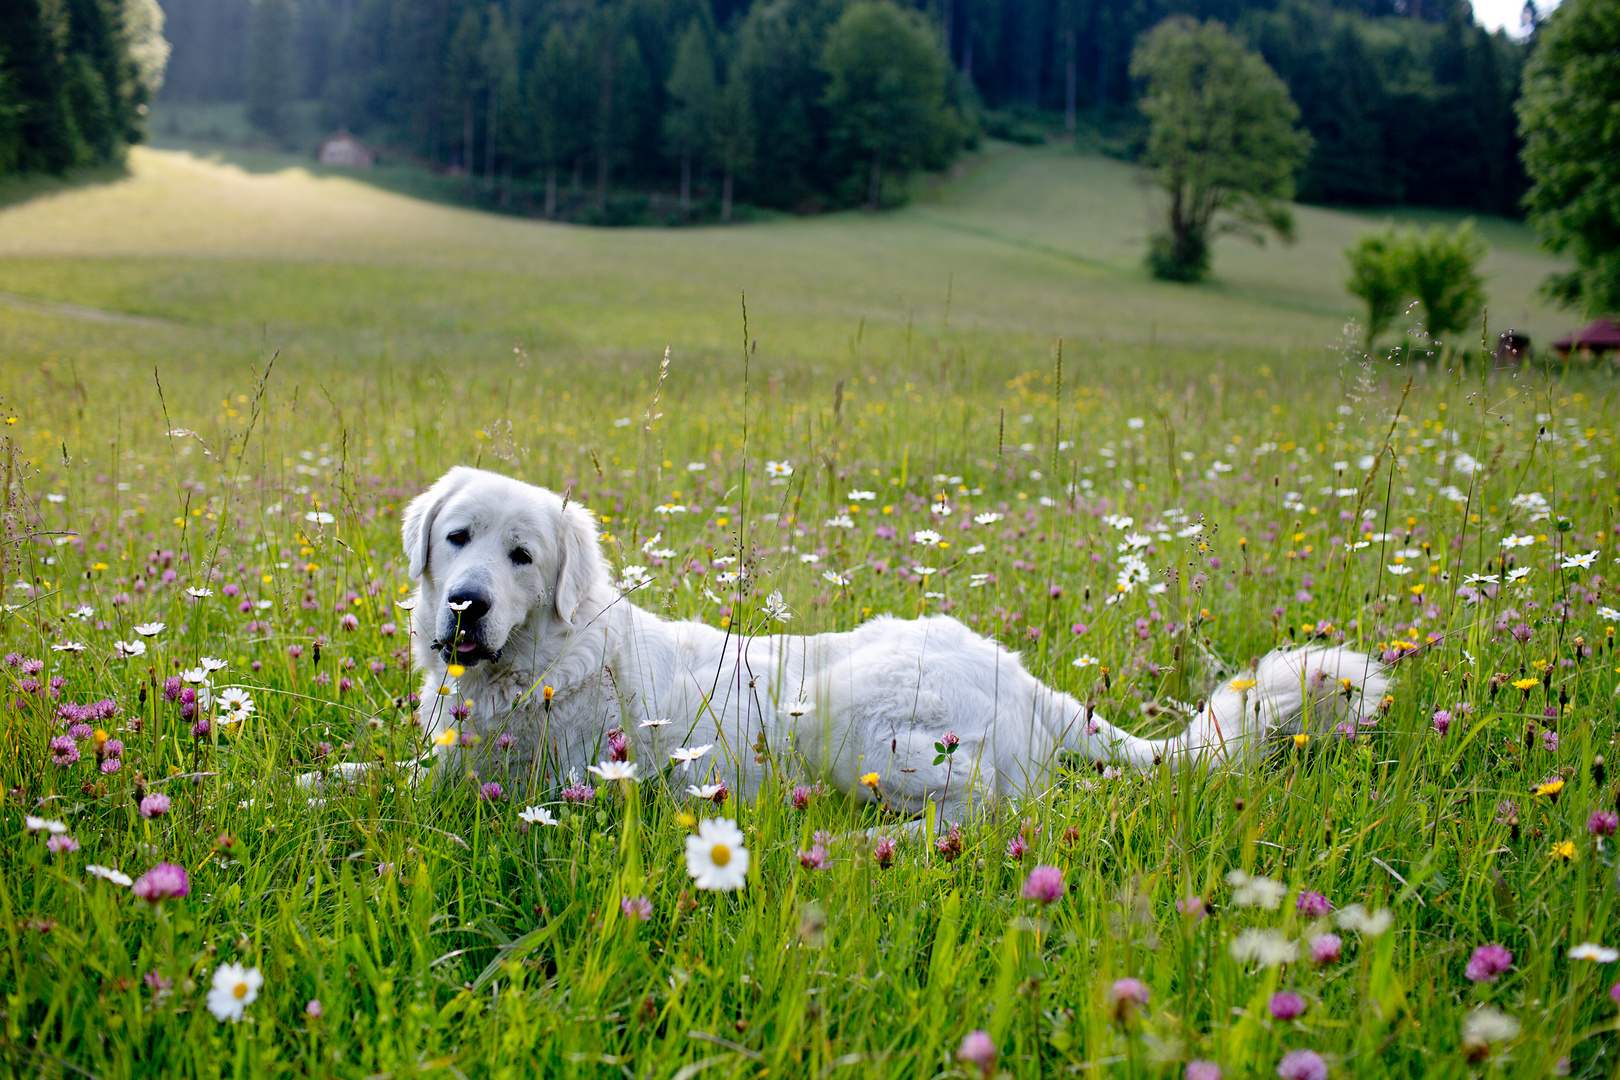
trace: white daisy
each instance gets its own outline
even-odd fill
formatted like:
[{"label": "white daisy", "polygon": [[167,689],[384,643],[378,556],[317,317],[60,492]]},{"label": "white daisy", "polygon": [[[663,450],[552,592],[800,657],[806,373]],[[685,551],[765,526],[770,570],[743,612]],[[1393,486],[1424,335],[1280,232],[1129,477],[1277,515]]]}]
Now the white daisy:
[{"label": "white daisy", "polygon": [[204,656],[199,659],[200,666],[204,671],[212,672],[224,669],[228,664],[227,660]]},{"label": "white daisy", "polygon": [[820,561],[820,555],[813,553],[803,553],[799,555],[799,562],[812,565]]},{"label": "white daisy", "polygon": [[1609,621],[1620,621],[1620,610],[1610,607],[1605,606],[1598,609],[1597,614],[1602,618]]},{"label": "white daisy", "polygon": [[782,706],[784,712],[793,717],[802,716],[814,710],[816,703],[807,699],[800,699]]},{"label": "white daisy", "polygon": [[93,864],[84,867],[87,873],[124,887],[130,887],[133,882],[130,877],[114,868]]},{"label": "white daisy", "polygon": [[1276,910],[1287,891],[1285,886],[1271,879],[1261,876],[1252,876],[1240,870],[1232,870],[1226,877],[1226,881],[1233,889],[1232,904],[1239,907],[1256,906],[1269,910]]},{"label": "white daisy", "polygon": [[767,474],[773,478],[783,478],[792,476],[794,471],[789,461],[780,461],[768,460],[766,464]]},{"label": "white daisy", "polygon": [[146,643],[141,641],[126,642],[122,641],[115,641],[114,646],[115,656],[120,659],[129,659],[141,657],[146,653],[147,649]]},{"label": "white daisy", "polygon": [[848,501],[852,502],[863,501],[871,501],[876,499],[875,492],[867,490],[856,489],[850,491],[847,496]]},{"label": "white daisy", "polygon": [[84,651],[86,647],[84,644],[70,640],[66,640],[50,645],[53,652],[66,652],[79,653]]},{"label": "white daisy", "polygon": [[1594,550],[1584,554],[1570,556],[1559,563],[1562,569],[1589,568],[1601,552]]},{"label": "white daisy", "polygon": [[256,711],[256,706],[249,692],[240,687],[229,687],[221,692],[218,699],[221,722],[228,724],[236,723],[245,719]]},{"label": "white daisy", "polygon": [[687,870],[698,889],[709,891],[731,891],[745,887],[750,855],[744,845],[744,837],[733,820],[721,818],[704,820],[699,823],[697,835],[687,836],[685,854]]},{"label": "white daisy", "polygon": [[1093,666],[1099,663],[1098,658],[1089,654],[1080,654],[1072,663],[1074,667],[1083,668]]},{"label": "white daisy", "polygon": [[1353,931],[1368,937],[1377,937],[1387,931],[1393,922],[1393,913],[1387,908],[1382,908],[1370,914],[1362,904],[1356,903],[1342,908],[1335,916],[1335,921],[1340,928]]},{"label": "white daisy", "polygon": [[965,549],[964,553],[970,555],[984,553],[987,549],[987,545],[980,543],[971,546]]},{"label": "white daisy", "polygon": [[721,792],[727,790],[725,784],[707,784],[705,785],[689,785],[686,790],[692,797],[704,800],[712,800]]},{"label": "white daisy", "polygon": [[973,516],[973,521],[980,525],[990,525],[1003,520],[1003,514],[996,512],[983,512]]},{"label": "white daisy", "polygon": [[65,834],[68,830],[67,826],[60,820],[48,819],[31,815],[25,815],[25,825],[29,832],[38,832],[45,831],[58,835]]},{"label": "white daisy", "polygon": [[672,721],[666,718],[661,719],[648,719],[640,722],[639,727],[644,728],[656,728],[669,725]]},{"label": "white daisy", "polygon": [[701,758],[713,749],[713,744],[678,748],[672,751],[670,756],[673,761],[680,763],[690,768],[691,763]]},{"label": "white daisy", "polygon": [[1531,535],[1510,535],[1503,538],[1500,543],[1502,548],[1507,549],[1529,546],[1535,544],[1535,538]]},{"label": "white daisy", "polygon": [[264,979],[258,969],[232,963],[222,965],[216,970],[206,1002],[208,1008],[220,1022],[237,1022],[245,1015],[246,1007],[256,1000]]},{"label": "white daisy", "polygon": [[1229,951],[1232,957],[1240,962],[1255,962],[1264,967],[1274,967],[1297,961],[1298,943],[1275,931],[1252,928],[1242,932],[1230,942]]},{"label": "white daisy", "polygon": [[321,524],[333,524],[336,520],[335,516],[328,512],[316,511],[308,511],[304,516],[304,520]]},{"label": "white daisy", "polygon": [[163,632],[166,627],[165,623],[158,621],[139,624],[134,625],[132,629],[138,635],[145,637],[153,637]]},{"label": "white daisy", "polygon": [[213,595],[213,590],[205,587],[187,587],[185,591],[188,596],[194,599],[202,599]]},{"label": "white daisy", "polygon": [[850,582],[849,578],[834,571],[828,570],[823,572],[822,576],[824,580],[836,586],[847,586]]},{"label": "white daisy", "polygon": [[540,806],[529,806],[518,814],[520,820],[532,825],[557,826],[561,823],[554,817],[548,809]]},{"label": "white daisy", "polygon": [[1569,960],[1589,960],[1599,963],[1608,964],[1620,959],[1620,949],[1606,947],[1596,943],[1586,942],[1571,948],[1568,953]]},{"label": "white daisy", "polygon": [[928,546],[937,545],[942,539],[941,535],[936,531],[928,529],[914,531],[912,539],[916,543]]},{"label": "white daisy", "polygon": [[1529,567],[1519,567],[1507,572],[1507,579],[1509,583],[1514,583],[1523,580],[1532,572],[1533,568]]},{"label": "white daisy", "polygon": [[633,781],[637,779],[637,766],[630,762],[605,761],[597,765],[588,766],[588,771],[604,781],[611,781],[620,780]]},{"label": "white daisy", "polygon": [[206,683],[209,679],[209,673],[200,667],[182,671],[181,676],[182,680],[188,683],[195,684],[201,684]]}]

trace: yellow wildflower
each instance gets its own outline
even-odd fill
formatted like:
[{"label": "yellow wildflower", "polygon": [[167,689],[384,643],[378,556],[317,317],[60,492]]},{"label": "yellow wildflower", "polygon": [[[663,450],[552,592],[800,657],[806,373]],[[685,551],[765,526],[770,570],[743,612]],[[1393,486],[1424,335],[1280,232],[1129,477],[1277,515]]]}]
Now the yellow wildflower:
[{"label": "yellow wildflower", "polygon": [[440,747],[448,747],[453,745],[457,742],[459,734],[455,728],[449,728],[433,740],[433,745]]}]

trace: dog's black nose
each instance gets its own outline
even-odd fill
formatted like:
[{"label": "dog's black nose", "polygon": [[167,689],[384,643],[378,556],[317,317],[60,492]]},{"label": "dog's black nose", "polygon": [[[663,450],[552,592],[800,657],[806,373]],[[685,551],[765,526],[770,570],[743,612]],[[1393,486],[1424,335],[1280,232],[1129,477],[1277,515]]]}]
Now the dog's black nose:
[{"label": "dog's black nose", "polygon": [[447,603],[455,615],[459,628],[465,631],[478,624],[490,609],[490,601],[478,593],[457,593],[449,597]]}]

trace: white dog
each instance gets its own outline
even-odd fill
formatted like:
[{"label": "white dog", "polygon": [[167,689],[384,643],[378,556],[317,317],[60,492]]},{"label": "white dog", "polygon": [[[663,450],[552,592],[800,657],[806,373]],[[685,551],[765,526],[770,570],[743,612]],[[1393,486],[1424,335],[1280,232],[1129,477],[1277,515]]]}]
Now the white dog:
[{"label": "white dog", "polygon": [[[674,773],[681,784],[724,783],[737,798],[752,798],[771,767],[824,781],[852,796],[916,815],[932,802],[946,820],[963,820],[977,800],[1039,792],[1048,784],[1059,749],[1133,768],[1257,760],[1268,739],[1357,720],[1383,697],[1387,679],[1367,656],[1339,648],[1309,648],[1268,655],[1247,680],[1223,687],[1182,735],[1160,741],[1143,740],[1099,720],[1071,696],[1047,688],[1026,671],[1017,656],[946,615],[908,620],[880,616],[848,632],[744,637],[698,622],[670,622],[639,608],[615,587],[589,510],[550,491],[484,471],[457,466],[408,505],[403,518],[403,542],[418,589],[413,610],[414,651],[424,674],[421,719],[451,759],[537,789],[552,788],[610,756],[610,737],[620,732],[644,777],[665,767],[675,750],[711,748]],[[941,764],[936,746],[948,733],[961,741]]]}]

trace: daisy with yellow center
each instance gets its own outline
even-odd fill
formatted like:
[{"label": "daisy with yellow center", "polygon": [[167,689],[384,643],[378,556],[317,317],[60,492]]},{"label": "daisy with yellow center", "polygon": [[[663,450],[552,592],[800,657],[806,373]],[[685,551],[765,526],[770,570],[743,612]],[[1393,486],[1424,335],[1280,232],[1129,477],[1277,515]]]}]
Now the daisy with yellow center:
[{"label": "daisy with yellow center", "polygon": [[245,1015],[246,1007],[254,1002],[263,983],[263,977],[257,967],[249,968],[239,964],[230,963],[222,965],[215,971],[206,1001],[208,1009],[222,1022],[237,1022]]},{"label": "daisy with yellow center", "polygon": [[698,889],[708,891],[732,891],[744,888],[750,859],[742,833],[733,820],[721,818],[701,820],[696,834],[686,838],[685,851],[687,870]]}]

